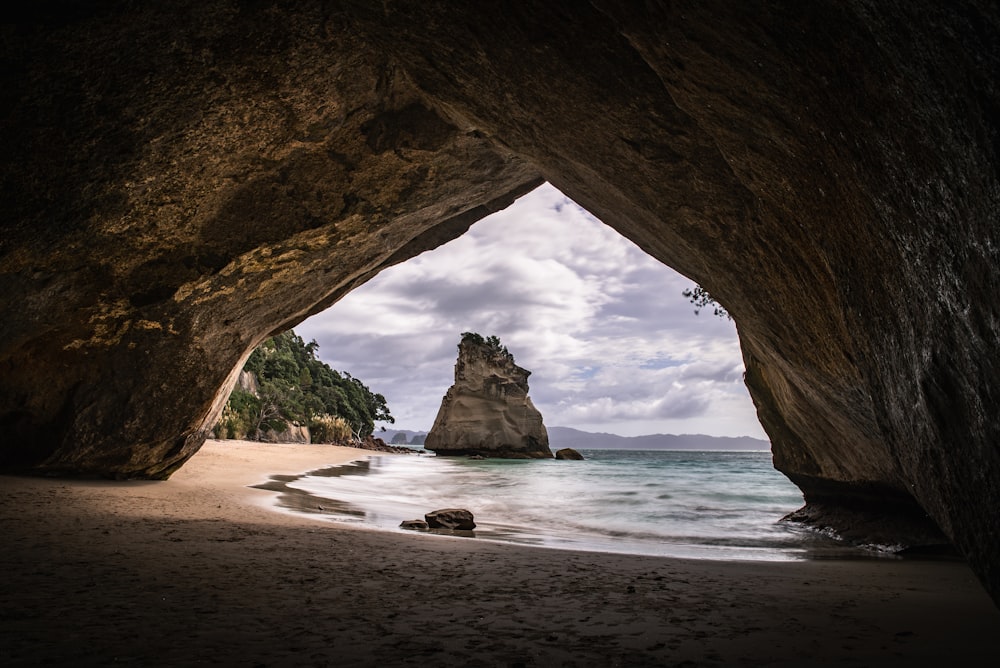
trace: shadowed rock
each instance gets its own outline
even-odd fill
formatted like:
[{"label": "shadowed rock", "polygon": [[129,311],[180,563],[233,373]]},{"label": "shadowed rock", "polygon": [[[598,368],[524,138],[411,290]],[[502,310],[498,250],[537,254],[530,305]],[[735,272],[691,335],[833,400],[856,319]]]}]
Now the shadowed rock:
[{"label": "shadowed rock", "polygon": [[465,531],[469,531],[476,528],[473,514],[469,511],[465,509],[441,509],[425,514],[425,518],[428,528],[433,529],[447,529]]},{"label": "shadowed rock", "polygon": [[560,460],[572,460],[581,461],[585,459],[581,453],[572,448],[563,448],[555,451],[555,459]]},{"label": "shadowed rock", "polygon": [[773,446],[774,461],[817,509],[849,506],[934,523],[958,547],[995,596],[1000,592],[1000,533],[994,529],[1000,500],[1000,299],[1000,126],[1000,18],[994,3],[974,1],[731,3],[524,2],[513,6],[487,3],[309,2],[281,5],[206,0],[195,3],[34,3],[3,27],[2,230],[0,237],[0,467],[10,470],[163,478],[198,450],[254,344],[328,306],[377,272],[460,235],[468,226],[546,179],[653,256],[699,282],[735,317],[743,350],[747,385]]}]

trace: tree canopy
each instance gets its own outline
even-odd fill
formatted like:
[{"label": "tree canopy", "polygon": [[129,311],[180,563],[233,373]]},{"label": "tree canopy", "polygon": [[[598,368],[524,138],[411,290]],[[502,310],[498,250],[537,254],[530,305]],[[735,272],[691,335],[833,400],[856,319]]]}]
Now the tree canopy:
[{"label": "tree canopy", "polygon": [[492,335],[485,337],[475,332],[463,332],[460,344],[469,341],[477,344],[486,346],[491,349],[496,353],[508,357],[513,361],[513,356],[508,350],[506,346],[502,344],[498,336]]},{"label": "tree canopy", "polygon": [[[227,438],[259,438],[261,431],[282,430],[289,423],[310,426],[314,441],[337,441],[352,437],[361,438],[372,433],[375,421],[394,422],[383,395],[372,392],[358,379],[345,372],[338,372],[317,358],[318,344],[314,341],[306,343],[294,331],[290,330],[266,340],[252,352],[243,369],[256,377],[259,389],[255,395],[238,387],[232,393],[215,430],[217,436]],[[341,431],[345,426],[349,429],[345,435]]]}]

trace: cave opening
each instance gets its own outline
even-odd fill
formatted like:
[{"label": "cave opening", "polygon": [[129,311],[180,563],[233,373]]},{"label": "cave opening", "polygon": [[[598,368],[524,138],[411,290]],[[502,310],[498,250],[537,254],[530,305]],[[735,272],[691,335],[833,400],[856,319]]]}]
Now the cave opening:
[{"label": "cave opening", "polygon": [[744,369],[735,322],[692,305],[682,294],[693,282],[650,256],[551,185],[546,183],[502,210],[478,221],[461,237],[384,271],[327,309],[294,327],[299,336],[319,343],[319,356],[337,369],[344,369],[387,397],[399,427],[428,430],[451,376],[456,343],[465,330],[498,335],[516,356],[518,363],[532,371],[532,396],[548,423],[629,436],[666,433],[766,439],[742,380]]},{"label": "cave opening", "polygon": [[[801,492],[772,466],[768,442],[743,381],[744,368],[735,322],[693,305],[683,293],[693,282],[649,255],[547,182],[476,224],[456,239],[387,269],[293,329],[304,340],[318,342],[318,357],[335,369],[346,371],[386,398],[396,422],[377,424],[375,435],[401,445],[428,431],[450,383],[460,334],[469,330],[499,337],[531,375],[531,398],[541,411],[553,443],[580,447],[603,473],[636,463],[604,449],[601,438],[624,450],[673,452],[661,461],[639,462],[636,472],[648,469],[650,477],[611,487],[589,513],[595,525],[628,504],[637,518],[634,538],[613,539],[596,525],[573,532],[558,523],[546,524],[546,544],[709,558],[794,558],[818,547],[814,539],[806,549],[801,532],[777,521],[803,504]],[[541,525],[531,506],[586,503],[595,482],[548,476],[554,469],[527,470],[515,463],[411,463],[394,459],[374,468],[363,483],[317,474],[295,484],[316,494],[310,509],[349,507],[345,521],[357,523],[359,515],[382,529],[393,529],[408,512],[417,516],[434,504],[433,497],[398,504],[401,489],[446,488],[451,499],[468,498],[473,507],[483,503],[483,490],[496,485],[507,491],[484,502],[496,515],[484,519],[479,535],[517,542],[526,537],[510,526]],[[709,456],[684,454],[684,450],[716,452]]]},{"label": "cave opening", "polygon": [[[200,447],[227,375],[259,340],[340,299],[383,269],[438,245],[546,178],[655,257],[693,277],[737,312],[749,386],[779,466],[812,498],[884,512],[885,500],[901,500],[932,518],[961,549],[993,592],[998,591],[1000,543],[989,508],[997,506],[997,311],[995,14],[974,1],[931,12],[808,5],[789,12],[596,6],[572,12],[422,6],[419,14],[348,2],[343,12],[271,8],[184,15],[143,8],[24,25],[24,33],[4,42],[12,85],[8,120],[7,225],[3,239],[5,304],[0,425],[15,433],[0,455],[0,463],[40,472],[166,478]],[[141,58],[121,60],[142,44]]]}]

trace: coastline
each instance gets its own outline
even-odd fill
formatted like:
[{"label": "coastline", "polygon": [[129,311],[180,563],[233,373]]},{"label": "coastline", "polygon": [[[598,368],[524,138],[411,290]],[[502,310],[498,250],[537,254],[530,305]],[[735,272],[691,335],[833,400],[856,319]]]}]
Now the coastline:
[{"label": "coastline", "polygon": [[513,665],[776,665],[995,665],[1000,658],[1000,614],[964,563],[944,561],[871,561],[725,562],[568,551],[417,534],[372,531],[276,510],[273,493],[249,487],[277,474],[296,474],[367,457],[368,451],[348,448],[211,441],[168,481],[114,482],[0,476],[0,528],[5,538],[0,549],[0,657],[4,665],[186,664],[380,666],[417,664],[478,666]]}]

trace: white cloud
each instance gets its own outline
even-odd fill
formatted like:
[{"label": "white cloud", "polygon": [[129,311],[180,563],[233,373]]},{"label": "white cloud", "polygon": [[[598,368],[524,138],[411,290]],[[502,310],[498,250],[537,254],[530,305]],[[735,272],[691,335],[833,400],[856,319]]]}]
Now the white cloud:
[{"label": "white cloud", "polygon": [[306,340],[317,339],[320,357],[338,369],[344,369],[385,396],[400,428],[430,429],[442,396],[451,383],[458,339],[464,330],[499,335],[522,366],[532,370],[531,395],[548,424],[631,435],[650,433],[695,433],[764,436],[742,382],[742,361],[733,323],[704,313],[698,317],[681,293],[692,282],[654,260],[547,184],[525,196],[507,209],[478,222],[461,238],[385,271],[322,313],[295,328]]}]

